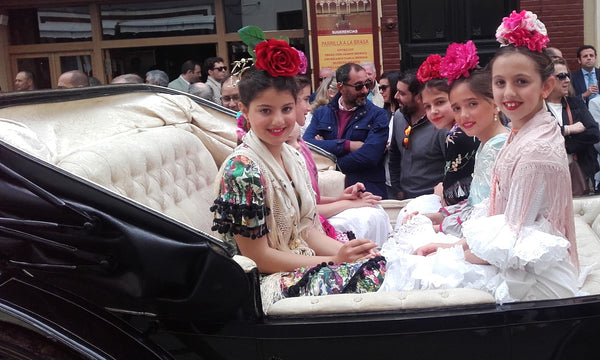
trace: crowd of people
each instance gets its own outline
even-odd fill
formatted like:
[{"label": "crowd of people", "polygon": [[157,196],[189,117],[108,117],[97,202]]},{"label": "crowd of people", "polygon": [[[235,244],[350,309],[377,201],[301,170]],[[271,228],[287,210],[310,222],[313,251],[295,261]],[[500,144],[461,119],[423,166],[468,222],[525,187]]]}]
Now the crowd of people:
[{"label": "crowd of people", "polygon": [[[239,92],[237,88],[238,75],[229,73],[223,59],[219,57],[208,57],[201,66],[197,61],[187,60],[181,66],[181,71],[178,77],[169,82],[169,75],[164,71],[157,69],[147,71],[144,78],[135,73],[129,73],[116,76],[111,80],[109,84],[139,84],[143,83],[166,87],[189,93],[220,105],[237,112],[239,100]],[[77,88],[100,85],[102,84],[98,79],[80,70],[71,70],[63,73],[59,76],[56,86],[57,89]],[[23,91],[36,90],[35,74],[28,71],[19,71],[15,77],[14,86],[15,91]],[[201,81],[204,77],[205,81]]]},{"label": "crowd of people", "polygon": [[[269,40],[256,44],[257,62],[239,79],[240,144],[223,164],[216,180],[213,229],[240,252],[254,260],[263,276],[261,281],[264,308],[283,297],[356,292],[468,287],[489,291],[499,303],[576,296],[579,292],[579,274],[572,208],[575,179],[579,176],[588,187],[584,195],[595,191],[594,175],[598,170],[596,146],[600,140],[598,125],[588,108],[593,109],[598,94],[594,47],[584,46],[577,52],[581,70],[570,73],[558,49],[546,47],[549,41],[544,24],[532,12],[522,11],[504,18],[495,35],[501,46],[488,65],[481,66],[474,42],[450,44],[444,56],[431,54],[418,69],[383,73],[378,82],[371,64],[346,63],[337,69],[321,69],[318,89],[310,95],[294,51],[285,41]],[[342,216],[342,222],[333,224],[327,209],[321,206],[315,181],[315,168],[305,143],[312,143],[334,154],[348,186],[336,201],[357,203],[357,213]],[[384,198],[410,199],[394,228],[384,239],[343,229],[344,223],[357,223]],[[278,59],[278,64],[263,59]]]}]

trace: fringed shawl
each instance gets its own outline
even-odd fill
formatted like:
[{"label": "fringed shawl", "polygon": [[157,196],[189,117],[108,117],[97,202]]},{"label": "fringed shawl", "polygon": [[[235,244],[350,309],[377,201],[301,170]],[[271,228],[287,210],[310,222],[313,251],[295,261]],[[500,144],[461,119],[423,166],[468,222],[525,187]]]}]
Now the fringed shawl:
[{"label": "fringed shawl", "polygon": [[[262,236],[267,235],[269,246],[276,249],[306,255],[314,255],[314,251],[309,247],[305,241],[308,232],[318,218],[315,198],[304,161],[301,154],[292,147],[286,144],[282,145],[282,157],[285,169],[284,170],[252,130],[243,137],[243,144],[237,147],[221,166],[216,183],[216,197],[215,204],[212,209],[215,213],[214,230],[236,234]],[[224,179],[233,176],[224,174],[230,159],[241,156],[247,157],[248,166],[254,166],[265,184],[255,184],[260,197],[264,200],[263,209],[258,209],[259,213],[264,214],[264,219],[257,219],[248,222],[248,218],[231,216],[233,212],[241,212],[249,206],[248,201],[239,198],[234,202],[223,197],[224,182],[238,182],[238,187],[244,188],[251,185],[242,183],[241,179]]]},{"label": "fringed shawl", "polygon": [[571,244],[569,251],[573,265],[578,266],[571,188],[571,182],[564,140],[554,118],[547,110],[543,108],[517,132],[512,132],[498,156],[494,165],[493,173],[494,177],[490,210],[490,215],[504,214],[508,224],[518,233],[524,225],[532,225],[541,220],[547,220],[553,234],[566,238]]}]

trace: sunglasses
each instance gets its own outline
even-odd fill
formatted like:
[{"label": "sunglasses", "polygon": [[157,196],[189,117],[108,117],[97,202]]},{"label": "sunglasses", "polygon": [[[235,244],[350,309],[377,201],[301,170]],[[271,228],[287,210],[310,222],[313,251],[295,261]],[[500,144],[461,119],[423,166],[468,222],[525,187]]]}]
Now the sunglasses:
[{"label": "sunglasses", "polygon": [[558,80],[563,81],[568,78],[570,79],[570,74],[565,72],[563,72],[555,75],[555,76]]},{"label": "sunglasses", "polygon": [[227,66],[223,66],[219,67],[214,67],[213,70],[223,71],[227,71]]},{"label": "sunglasses", "polygon": [[368,80],[363,84],[351,84],[343,83],[343,85],[349,86],[354,88],[356,92],[357,91],[361,91],[365,86],[368,90],[372,87],[373,83],[372,81]]},{"label": "sunglasses", "polygon": [[408,149],[409,143],[409,137],[411,133],[412,128],[409,124],[405,129],[404,132],[406,137],[403,139],[402,144],[405,149]]},{"label": "sunglasses", "polygon": [[390,86],[391,85],[379,85],[379,89],[382,91],[386,91]]}]

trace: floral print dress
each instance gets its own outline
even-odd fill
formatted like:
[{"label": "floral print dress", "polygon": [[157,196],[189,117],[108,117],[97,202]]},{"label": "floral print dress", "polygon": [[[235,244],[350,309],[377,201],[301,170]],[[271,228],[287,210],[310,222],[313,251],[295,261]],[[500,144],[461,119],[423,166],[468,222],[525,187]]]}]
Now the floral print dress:
[{"label": "floral print dress", "polygon": [[[270,208],[265,189],[266,182],[260,167],[248,157],[241,155],[233,155],[224,162],[223,176],[218,183],[218,194],[211,209],[214,214],[213,231],[218,231],[225,241],[237,248],[233,235],[238,234],[252,238],[266,236],[269,232],[267,218],[274,215]],[[377,291],[385,276],[385,259],[379,256],[372,259],[340,264],[323,263],[297,269],[291,272],[283,272],[272,274],[264,274],[261,281],[261,287],[263,294],[263,306],[266,310],[273,302],[282,298],[295,296],[322,295],[352,292],[357,293]],[[272,293],[273,279],[277,283],[278,295],[264,296]],[[296,239],[290,239],[288,246],[294,253],[295,243]],[[265,287],[271,288],[265,292]]]},{"label": "floral print dress", "polygon": [[478,139],[467,135],[455,124],[448,134],[446,140],[446,158],[445,173],[443,181],[443,186],[444,190],[443,195],[446,205],[453,205],[465,200],[468,198],[475,164],[475,155],[480,143]]}]

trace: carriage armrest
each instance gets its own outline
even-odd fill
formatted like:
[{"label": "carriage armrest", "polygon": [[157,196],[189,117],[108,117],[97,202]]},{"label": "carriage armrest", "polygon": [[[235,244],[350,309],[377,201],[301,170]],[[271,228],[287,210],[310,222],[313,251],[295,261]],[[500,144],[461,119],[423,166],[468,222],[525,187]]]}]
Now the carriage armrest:
[{"label": "carriage armrest", "polygon": [[238,264],[244,271],[244,272],[248,273],[258,266],[256,264],[252,259],[241,255],[235,255],[233,258],[234,261],[238,263]]}]

